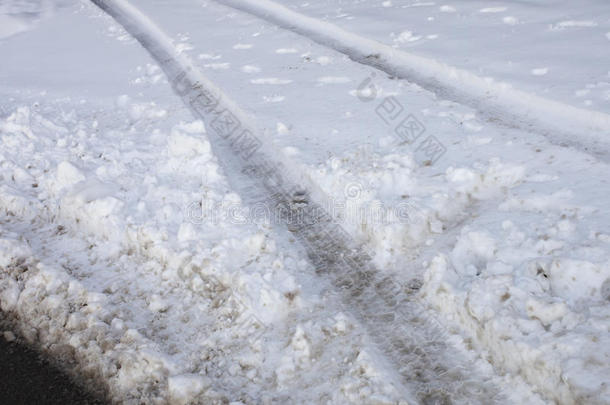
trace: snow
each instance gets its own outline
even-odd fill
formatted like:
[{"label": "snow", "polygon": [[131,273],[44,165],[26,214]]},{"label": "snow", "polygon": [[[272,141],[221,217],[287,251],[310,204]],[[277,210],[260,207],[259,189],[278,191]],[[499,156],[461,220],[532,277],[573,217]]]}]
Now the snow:
[{"label": "snow", "polygon": [[[520,373],[546,396],[562,403],[603,403],[607,393],[607,353],[608,308],[602,285],[610,283],[609,245],[598,238],[609,223],[601,192],[606,174],[591,175],[590,180],[598,186],[581,185],[577,194],[563,187],[578,184],[568,180],[563,169],[567,163],[581,171],[607,169],[605,165],[597,166],[587,159],[583,163],[572,153],[567,153],[565,163],[545,161],[545,175],[531,175],[538,160],[525,160],[520,164],[505,164],[498,157],[479,167],[448,167],[443,176],[431,182],[422,182],[418,175],[421,170],[408,159],[400,161],[395,154],[380,155],[355,152],[326,162],[322,168],[312,168],[312,174],[321,187],[349,206],[349,196],[357,197],[359,205],[371,201],[399,201],[407,195],[410,201],[408,222],[361,222],[354,218],[343,219],[344,226],[361,236],[382,268],[404,269],[404,260],[424,257],[422,296],[451,322],[466,332],[475,345],[497,359],[493,362],[504,371]],[[340,189],[362,183],[363,192],[341,194]],[[473,209],[486,201],[493,202],[482,212]],[[546,191],[530,184],[557,184]],[[475,144],[477,149],[492,147],[491,141]],[[502,157],[513,156],[504,144]],[[604,360],[592,362],[579,360],[596,357]],[[550,167],[557,167],[558,175],[551,175]],[[449,224],[465,223],[457,229]],[[419,271],[416,266],[409,266],[409,271]],[[563,151],[548,152],[555,157]]]},{"label": "snow", "polygon": [[[576,3],[564,0],[541,4],[532,2],[497,1],[492,4],[482,1],[454,1],[450,3],[409,1],[382,6],[372,1],[338,1],[314,2],[303,8],[300,1],[290,0],[281,3],[317,19],[328,15],[327,20],[347,30],[384,43],[390,43],[393,32],[412,31],[420,35],[435,34],[442,36],[443,41],[421,41],[401,46],[409,46],[409,51],[468,71],[510,83],[516,88],[581,107],[586,105],[573,97],[574,91],[589,85],[594,86],[591,109],[604,112],[610,111],[610,105],[604,95],[608,89],[607,44],[604,37],[608,32],[608,3],[598,0],[587,0]],[[529,72],[535,65],[548,66],[552,71],[544,80],[529,76]],[[441,11],[444,6],[456,9],[455,14]],[[334,11],[338,6],[347,17],[339,17]]]},{"label": "snow", "polygon": [[180,375],[169,378],[168,387],[172,403],[181,404],[188,404],[191,400],[199,395],[209,384],[206,379],[196,375]]},{"label": "snow", "polygon": [[[2,332],[7,341],[16,333],[56,357],[87,381],[102,383],[116,403],[412,403],[453,392],[456,404],[478,401],[464,395],[474,386],[490,404],[493,396],[501,403],[606,403],[610,395],[610,248],[606,109],[608,73],[604,66],[609,11],[603,2],[555,2],[552,7],[522,3],[374,1],[258,2],[166,2],[109,1],[124,12],[123,19],[149,33],[151,56],[107,15],[88,3],[54,2],[8,2],[0,6],[0,53],[11,59],[0,71],[0,309],[15,320],[18,330]],[[283,224],[273,223],[264,207],[254,204],[232,150],[222,148],[207,117],[193,116],[171,89],[180,70],[188,72],[188,80],[222,96],[223,102],[262,143],[264,152],[281,163],[286,178],[310,189],[311,195],[369,255],[385,280],[410,292],[403,308],[419,308],[404,325],[398,310],[380,324],[371,323],[369,314],[385,309],[383,288],[378,285],[364,307],[344,298],[355,291],[340,292]],[[408,381],[389,348],[407,338],[413,345],[402,352],[423,352],[412,368],[433,365],[444,372],[422,393],[415,381]],[[446,151],[431,161],[418,142],[433,136]],[[406,137],[395,130],[405,116],[421,124],[419,136]],[[577,136],[564,144],[550,129],[555,125]],[[432,324],[438,333],[424,341],[425,331],[416,321]],[[381,53],[379,61],[362,60],[358,55]],[[459,380],[458,368],[466,368],[472,381]],[[270,13],[261,19],[229,7],[227,3],[258,15]],[[400,73],[415,72],[415,82],[400,79]],[[369,65],[397,72],[391,77]]]},{"label": "snow", "polygon": [[[227,205],[241,211],[240,198],[230,189],[206,139],[206,126],[200,121],[181,121],[187,114],[183,110],[169,120],[156,104],[122,96],[117,101],[108,100],[112,121],[94,129],[86,117],[100,113],[96,106],[79,106],[69,114],[61,115],[50,101],[39,103],[44,113],[22,106],[2,120],[2,136],[12,142],[3,142],[3,178],[12,183],[3,185],[2,209],[37,224],[29,230],[18,220],[3,221],[2,254],[4,267],[13,270],[2,273],[2,308],[23,320],[21,333],[53,353],[68,344],[76,354],[80,370],[104,381],[115,399],[127,402],[170,400],[181,403],[216,401],[225,396],[246,399],[249,395],[281,398],[285,392],[302,391],[301,402],[316,402],[319,395],[332,394],[336,401],[346,401],[340,389],[342,383],[357,385],[348,392],[354,402],[378,389],[366,376],[350,375],[346,365],[329,374],[344,378],[336,392],[330,386],[326,356],[355,357],[359,347],[356,329],[330,338],[320,331],[315,339],[317,361],[307,365],[309,377],[281,372],[281,359],[292,354],[289,344],[298,326],[288,321],[288,316],[314,323],[307,328],[308,334],[335,318],[336,312],[324,310],[317,292],[309,298],[289,271],[307,267],[302,258],[279,253],[268,229],[211,216],[202,209],[194,222],[185,217],[184,209],[194,202],[214,206]],[[26,182],[15,175],[22,161],[28,161]],[[294,387],[300,384],[321,386],[319,390],[305,392]],[[9,229],[33,234],[25,243]],[[210,383],[203,379],[210,367],[219,369]],[[261,346],[261,334],[270,334],[271,346]],[[24,280],[21,267],[32,266]],[[30,125],[48,120],[53,126]],[[85,346],[91,332],[98,337]],[[281,380],[282,390],[270,388]],[[133,115],[134,105],[140,113]],[[276,331],[274,324],[284,325]]]},{"label": "snow", "polygon": [[[233,353],[230,357],[253,356],[251,365],[245,369],[235,363],[215,378],[241,380],[245,371],[254,390],[262,390],[260,351],[278,354],[265,355],[267,371],[272,373],[285,390],[293,390],[300,376],[284,369],[285,359],[303,351],[303,328],[286,324],[285,337],[292,344],[283,349],[276,335],[273,347],[263,348],[256,337],[291,314],[302,313],[308,319],[317,298],[311,303],[292,275],[285,272],[302,260],[278,254],[273,239],[248,224],[236,225],[230,221],[199,217],[197,223],[183,223],[181,210],[203,185],[207,191],[204,202],[239,204],[239,198],[227,192],[227,186],[207,143],[193,136],[205,130],[200,120],[175,125],[155,143],[138,152],[136,160],[114,161],[119,156],[103,136],[81,139],[88,147],[73,151],[74,164],[63,161],[56,164],[57,169],[46,172],[36,168],[48,166],[64,147],[53,145],[54,136],[51,132],[36,133],[30,157],[38,187],[15,195],[5,188],[2,201],[3,209],[21,208],[22,214],[49,231],[39,231],[38,239],[19,243],[17,235],[7,231],[23,227],[17,222],[4,222],[2,238],[2,265],[4,269],[0,298],[3,311],[19,314],[24,320],[22,333],[53,351],[54,346],[71,345],[87,369],[108,383],[113,396],[129,402],[138,398],[152,400],[165,398],[180,403],[191,403],[195,397],[205,402],[219,396],[215,389],[230,393],[231,389],[208,380],[201,372],[201,350],[213,350],[212,361],[224,362],[222,352]],[[328,337],[324,341],[330,350],[316,342],[316,359],[326,352],[350,356],[352,333],[338,335],[345,349],[338,350]],[[122,143],[130,148],[142,133],[122,132]],[[73,190],[92,181],[87,198],[76,198]],[[312,377],[321,376],[316,367],[329,367],[322,361],[306,365]],[[62,229],[48,225],[44,212],[59,217]],[[95,333],[99,338],[85,350],[86,333]],[[110,197],[100,193],[101,183],[113,185]],[[349,379],[365,387],[367,377],[353,377]],[[125,110],[117,110],[125,122],[132,122]],[[155,167],[160,171],[151,178],[147,167]],[[12,199],[20,196],[23,206],[11,204]],[[51,239],[56,239],[50,252],[44,246]],[[237,323],[226,323],[222,318],[229,315]],[[12,146],[24,156],[23,144]],[[233,295],[215,296],[222,291],[234,291]],[[109,158],[113,162],[110,167],[101,163]],[[298,360],[294,367],[300,369],[302,361]],[[171,336],[181,336],[179,344]],[[276,355],[279,363],[272,371]],[[72,306],[82,309],[73,313]]]},{"label": "snow", "polygon": [[[396,49],[344,29],[329,22],[320,20],[292,10],[287,6],[268,0],[250,1],[219,0],[219,2],[259,17],[312,39],[318,43],[329,47],[361,63],[373,66],[399,78],[412,80],[427,89],[434,91],[440,86],[456,101],[475,107],[483,114],[488,114],[490,109],[494,111],[496,118],[500,117],[499,110],[510,116],[506,125],[518,126],[517,122],[528,122],[528,126],[536,126],[547,132],[552,132],[559,142],[576,142],[580,140],[588,145],[597,144],[599,154],[606,154],[608,149],[606,134],[610,128],[610,115],[600,111],[594,111],[577,107],[516,89],[508,83],[495,80],[489,76],[481,77],[469,71],[451,66],[426,57]],[[444,5],[439,8],[442,13],[456,13],[454,6]],[[512,17],[505,17],[505,23],[512,25],[517,24],[517,20]],[[413,39],[409,32],[406,37]],[[403,38],[403,42],[412,42]],[[575,24],[581,26],[582,22]]]}]

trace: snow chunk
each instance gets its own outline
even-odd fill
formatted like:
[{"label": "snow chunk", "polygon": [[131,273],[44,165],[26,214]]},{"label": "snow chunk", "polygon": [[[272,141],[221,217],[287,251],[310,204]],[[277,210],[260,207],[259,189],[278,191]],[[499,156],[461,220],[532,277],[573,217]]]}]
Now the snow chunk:
[{"label": "snow chunk", "polygon": [[258,67],[253,65],[244,65],[243,67],[242,65],[241,71],[245,73],[258,73],[262,70]]},{"label": "snow chunk", "polygon": [[543,68],[536,68],[531,70],[531,74],[537,76],[543,76],[547,74],[549,69],[545,67]]},{"label": "snow chunk", "polygon": [[4,279],[0,284],[0,309],[5,313],[13,311],[17,309],[17,305],[19,298],[20,294],[20,290],[17,282],[11,279]]},{"label": "snow chunk", "polygon": [[250,49],[254,46],[251,44],[246,44],[238,43],[233,46],[233,49],[238,50],[243,50]]},{"label": "snow chunk", "polygon": [[149,299],[149,304],[148,306],[151,311],[156,312],[165,312],[169,308],[169,304],[160,296],[156,294],[153,294]]},{"label": "snow chunk", "polygon": [[610,275],[610,262],[602,266],[586,261],[565,259],[554,260],[549,267],[548,275],[553,293],[563,298],[574,301],[585,300],[598,300],[603,299],[601,289],[602,284]]},{"label": "snow chunk", "polygon": [[274,85],[284,85],[292,83],[292,80],[288,79],[284,79],[271,77],[269,78],[264,78],[252,79],[250,82],[253,84]]},{"label": "snow chunk", "polygon": [[478,11],[481,13],[498,13],[503,12],[507,10],[507,7],[490,7],[486,8],[483,8]]},{"label": "snow chunk", "polygon": [[502,19],[502,20],[505,24],[510,25],[516,25],[520,22],[519,21],[516,17],[511,16],[507,16]]},{"label": "snow chunk", "polygon": [[57,167],[57,185],[59,189],[70,187],[80,182],[85,180],[86,178],[82,171],[75,166],[69,162],[63,160]]},{"label": "snow chunk", "polygon": [[6,331],[2,333],[4,338],[7,342],[12,342],[16,340],[16,336],[10,331]]},{"label": "snow chunk", "polygon": [[478,275],[486,268],[487,262],[493,259],[496,252],[496,244],[494,238],[486,232],[474,231],[476,232],[467,232],[460,237],[451,255],[452,261],[457,272],[461,274],[473,276]]},{"label": "snow chunk", "polygon": [[185,374],[169,377],[168,380],[169,391],[172,404],[181,405],[185,405],[190,403],[210,385],[209,381],[204,377],[192,374]]},{"label": "snow chunk", "polygon": [[278,54],[291,54],[298,53],[298,50],[294,48],[280,48],[275,51]]},{"label": "snow chunk", "polygon": [[565,316],[569,311],[567,306],[564,302],[550,303],[546,303],[540,300],[529,298],[526,303],[526,311],[529,317],[533,319],[537,319],[545,326],[549,326],[549,325]]},{"label": "snow chunk", "polygon": [[446,176],[448,181],[453,184],[456,190],[464,193],[469,194],[478,199],[485,199],[490,197],[505,188],[511,188],[521,183],[525,176],[525,167],[501,163],[499,159],[491,159],[490,164],[486,172],[482,174],[468,168],[451,168],[447,169]]},{"label": "snow chunk", "polygon": [[398,35],[394,40],[394,42],[399,43],[404,43],[413,42],[417,41],[423,37],[416,35],[414,35],[412,31],[404,31]]},{"label": "snow chunk", "polygon": [[555,30],[559,29],[572,28],[584,28],[597,27],[597,22],[590,20],[565,20],[567,21],[562,21],[558,23],[551,26],[551,29]]},{"label": "snow chunk", "polygon": [[286,135],[290,134],[290,128],[283,123],[282,122],[278,122],[276,125],[276,130],[278,135]]},{"label": "snow chunk", "polygon": [[[199,155],[208,156],[211,152],[211,148],[209,142],[202,137],[199,138],[189,135],[197,132],[204,135],[205,131],[203,124],[200,120],[198,124],[191,124],[191,126],[184,124],[173,130],[168,142],[168,149],[170,156],[177,157],[193,157]],[[184,133],[184,129],[188,129],[188,133]]]},{"label": "snow chunk", "polygon": [[280,384],[284,384],[288,381],[296,376],[296,370],[308,364],[310,360],[311,351],[309,342],[302,325],[297,325],[296,329],[289,346],[286,350],[286,354],[282,358],[281,363],[276,372],[277,379]]}]

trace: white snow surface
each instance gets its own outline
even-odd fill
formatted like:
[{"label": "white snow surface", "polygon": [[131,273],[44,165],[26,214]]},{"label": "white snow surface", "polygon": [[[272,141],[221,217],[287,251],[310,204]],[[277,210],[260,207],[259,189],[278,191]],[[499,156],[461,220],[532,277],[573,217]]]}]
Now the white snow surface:
[{"label": "white snow surface", "polygon": [[[73,352],[83,372],[104,380],[115,400],[131,402],[216,403],[228,398],[248,403],[258,400],[285,402],[289,391],[295,402],[309,403],[323,400],[358,403],[372,395],[391,401],[399,398],[396,390],[366,353],[366,342],[351,317],[319,294],[310,294],[300,286],[294,273],[309,268],[299,254],[280,252],[269,231],[231,217],[217,217],[199,204],[225,205],[227,214],[241,211],[240,198],[230,191],[205,138],[205,128],[200,121],[176,123],[163,131],[164,119],[147,117],[134,122],[128,113],[133,104],[112,111],[114,126],[110,129],[96,129],[76,112],[50,125],[40,112],[22,106],[2,121],[3,179],[1,202],[4,214],[1,239],[2,281],[0,285],[2,310],[18,317],[24,337],[55,353]],[[145,112],[158,111],[156,106],[142,107]]]},{"label": "white snow surface", "polygon": [[[492,3],[481,0],[472,1],[458,0],[446,4],[442,2],[410,0],[393,2],[346,0],[309,1],[285,0],[280,3],[308,16],[319,18],[345,29],[386,44],[466,70],[483,77],[489,77],[526,91],[587,109],[609,112],[610,71],[608,67],[607,36],[610,26],[608,16],[610,5],[605,0],[585,0],[574,2],[569,0],[521,1],[499,0]],[[531,78],[530,70],[546,66],[549,70],[548,76]],[[410,41],[396,40],[405,32],[412,32]],[[585,97],[576,95],[579,90],[590,90]]]},{"label": "white snow surface", "polygon": [[[0,4],[0,56],[9,63],[0,63],[0,309],[14,320],[22,337],[61,359],[83,378],[103,383],[116,403],[316,403],[405,404],[412,398],[357,316],[315,271],[296,241],[264,221],[254,221],[210,141],[205,123],[195,119],[174,94],[162,70],[120,26],[88,2],[14,0]],[[134,2],[129,2],[153,20],[173,39],[176,52],[185,55],[264,129],[277,151],[324,194],[337,221],[373,255],[377,267],[398,281],[421,280],[416,298],[437,316],[452,348],[494,377],[508,403],[607,404],[610,397],[610,219],[608,158],[587,153],[591,133],[583,133],[579,148],[559,144],[540,128],[507,127],[469,107],[351,60],[343,54],[268,22],[212,1]],[[514,86],[524,91],[586,111],[610,113],[608,58],[610,10],[606,1],[495,2],[335,1],[289,1],[282,5],[393,47]],[[393,132],[396,123],[409,113],[431,134],[443,144],[447,152],[434,162],[422,160],[422,151]],[[401,103],[398,119],[385,103],[388,96]]]}]

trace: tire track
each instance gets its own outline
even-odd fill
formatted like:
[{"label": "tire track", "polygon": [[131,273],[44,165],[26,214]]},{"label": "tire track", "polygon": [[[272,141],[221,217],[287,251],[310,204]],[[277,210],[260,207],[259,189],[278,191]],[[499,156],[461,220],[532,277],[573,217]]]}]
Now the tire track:
[{"label": "tire track", "polygon": [[603,161],[610,162],[610,115],[601,112],[583,109],[512,88],[501,82],[491,82],[470,72],[452,67],[437,61],[395,49],[389,46],[345,30],[328,22],[301,14],[270,0],[214,0],[215,2],[252,15],[303,36],[319,44],[344,54],[354,61],[382,71],[393,77],[411,81],[439,96],[474,108],[488,121],[510,128],[539,133],[545,136],[553,143],[564,146],[568,145],[590,154]]},{"label": "tire track", "polygon": [[406,387],[405,398],[423,403],[446,404],[455,403],[490,404],[501,400],[499,390],[492,381],[493,376],[483,376],[458,352],[445,343],[445,330],[419,305],[414,293],[420,288],[417,284],[402,286],[380,272],[374,265],[371,258],[333,219],[323,208],[325,197],[306,176],[281,159],[266,138],[264,131],[259,131],[245,113],[218,88],[198,71],[186,56],[177,53],[168,37],[143,14],[124,0],[91,0],[95,4],[112,17],[139,41],[164,70],[175,91],[196,116],[203,119],[212,134],[209,139],[227,172],[232,174],[232,184],[249,204],[263,204],[276,216],[275,223],[285,224],[289,231],[301,242],[318,274],[330,280],[340,293],[347,306],[369,331],[379,348],[395,366],[398,374]]}]

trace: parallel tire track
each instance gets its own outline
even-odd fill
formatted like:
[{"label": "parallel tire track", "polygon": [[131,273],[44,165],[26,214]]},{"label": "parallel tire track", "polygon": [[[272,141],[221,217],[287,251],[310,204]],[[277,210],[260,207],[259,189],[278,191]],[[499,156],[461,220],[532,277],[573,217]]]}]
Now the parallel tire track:
[{"label": "parallel tire track", "polygon": [[216,2],[255,16],[305,37],[319,44],[344,54],[356,62],[373,67],[391,76],[411,81],[439,96],[474,108],[487,120],[509,128],[516,128],[545,135],[551,142],[570,146],[594,155],[604,161],[610,160],[610,115],[601,112],[583,109],[512,88],[503,83],[489,81],[472,73],[446,65],[437,61],[395,49],[389,46],[353,33],[327,22],[301,14],[270,0],[213,0]]},{"label": "parallel tire track", "polygon": [[210,141],[228,173],[239,171],[242,175],[233,179],[234,185],[248,203],[265,204],[272,213],[284,213],[274,223],[284,223],[303,245],[318,273],[330,280],[341,293],[344,301],[365,326],[381,350],[394,365],[406,389],[404,394],[406,399],[424,403],[447,404],[451,403],[490,404],[500,400],[499,391],[487,376],[479,375],[463,357],[445,343],[442,328],[432,322],[413,296],[418,286],[402,286],[376,269],[371,258],[324,210],[321,201],[324,197],[306,178],[278,159],[276,153],[243,111],[195,68],[185,56],[177,54],[168,37],[138,10],[123,0],[91,0],[111,16],[139,41],[164,70],[177,93],[196,116],[204,120],[211,133]]}]

